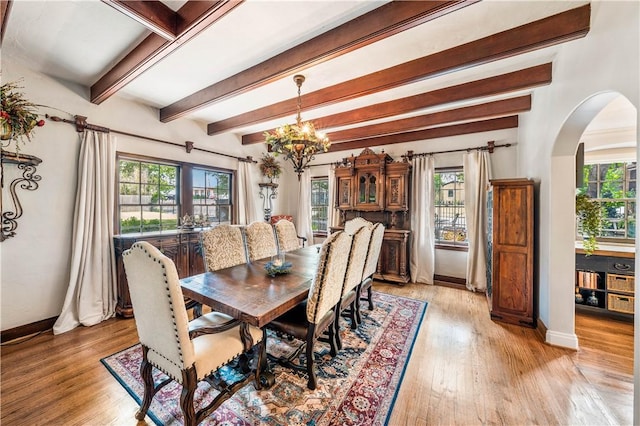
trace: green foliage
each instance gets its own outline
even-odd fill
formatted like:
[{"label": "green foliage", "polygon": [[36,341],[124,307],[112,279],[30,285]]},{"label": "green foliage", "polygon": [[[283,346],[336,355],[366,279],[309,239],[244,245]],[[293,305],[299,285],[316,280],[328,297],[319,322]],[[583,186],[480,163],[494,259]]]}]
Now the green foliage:
[{"label": "green foliage", "polygon": [[146,219],[141,222],[139,217],[129,217],[129,218],[121,220],[120,229],[120,234],[156,231],[175,229],[177,229],[177,219]]},{"label": "green foliage", "polygon": [[9,138],[16,141],[16,152],[19,152],[20,144],[31,140],[36,126],[40,127],[44,125],[44,120],[38,120],[38,114],[36,110],[37,105],[25,99],[24,94],[18,90],[21,88],[16,82],[6,82],[0,88],[0,122],[2,125],[4,135],[5,127],[10,133]]},{"label": "green foliage", "polygon": [[597,248],[597,244],[596,237],[600,234],[602,213],[600,204],[592,200],[587,194],[581,193],[576,195],[576,214],[581,223],[583,236],[586,237],[583,244],[586,255],[591,255]]}]

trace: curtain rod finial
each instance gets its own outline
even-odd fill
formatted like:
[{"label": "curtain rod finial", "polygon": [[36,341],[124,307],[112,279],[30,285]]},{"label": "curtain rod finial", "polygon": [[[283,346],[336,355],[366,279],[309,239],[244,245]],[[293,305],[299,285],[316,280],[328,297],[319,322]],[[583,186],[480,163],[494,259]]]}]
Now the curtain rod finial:
[{"label": "curtain rod finial", "polygon": [[493,154],[495,146],[495,141],[488,141],[487,145],[488,147],[488,152]]},{"label": "curtain rod finial", "polygon": [[185,148],[187,153],[190,153],[192,150],[194,146],[194,142],[190,141],[185,141]]}]

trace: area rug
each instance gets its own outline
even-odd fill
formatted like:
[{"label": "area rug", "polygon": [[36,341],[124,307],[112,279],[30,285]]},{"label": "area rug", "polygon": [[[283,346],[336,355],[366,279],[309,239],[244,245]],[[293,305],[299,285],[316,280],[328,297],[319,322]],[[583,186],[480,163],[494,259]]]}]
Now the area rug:
[{"label": "area rug", "polygon": [[[427,306],[426,302],[374,292],[375,310],[362,310],[362,323],[356,331],[349,328],[346,320],[341,321],[342,349],[334,359],[329,354],[329,346],[322,343],[316,345],[316,369],[319,386],[313,391],[306,388],[307,378],[305,373],[293,371],[277,365],[272,366],[277,381],[270,389],[256,390],[251,382],[226,401],[201,424],[206,425],[347,425],[380,425],[387,424],[419,328]],[[139,344],[100,360],[139,404],[143,393],[143,385],[139,375],[142,352]],[[157,425],[181,425],[183,420],[179,405],[181,386],[173,382],[154,397],[148,415]],[[301,342],[282,339],[269,332],[268,341],[268,352],[273,355],[292,353]],[[201,382],[195,396],[196,406],[203,406],[218,393],[205,382]],[[156,382],[166,376],[154,369]],[[222,375],[237,374],[230,367]]]}]

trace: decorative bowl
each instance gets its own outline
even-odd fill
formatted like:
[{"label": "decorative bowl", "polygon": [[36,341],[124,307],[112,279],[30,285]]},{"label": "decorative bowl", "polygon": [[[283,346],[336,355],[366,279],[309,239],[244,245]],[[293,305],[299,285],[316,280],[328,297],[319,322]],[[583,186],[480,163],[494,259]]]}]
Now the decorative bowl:
[{"label": "decorative bowl", "polygon": [[285,262],[278,265],[271,261],[270,261],[265,264],[264,268],[269,276],[273,277],[277,275],[289,273],[292,267],[292,262]]}]

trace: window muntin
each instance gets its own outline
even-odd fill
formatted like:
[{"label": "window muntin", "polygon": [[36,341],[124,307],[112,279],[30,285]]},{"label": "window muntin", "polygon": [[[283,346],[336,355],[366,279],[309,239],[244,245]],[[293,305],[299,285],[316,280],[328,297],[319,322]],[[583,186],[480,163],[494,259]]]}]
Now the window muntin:
[{"label": "window muntin", "polygon": [[231,173],[208,169],[194,167],[192,170],[192,187],[193,215],[200,218],[204,218],[205,222],[211,224],[230,224],[232,216],[232,206],[231,191],[232,175]]},{"label": "window muntin", "polygon": [[435,243],[442,246],[467,247],[468,242],[467,237],[466,219],[464,201],[464,174],[462,168],[455,168],[451,169],[442,169],[436,170],[434,174],[435,198]]},{"label": "window muntin", "polygon": [[[636,162],[619,162],[617,163],[597,163],[584,165],[584,177],[583,186],[578,190],[584,192],[601,205],[602,213],[602,226],[601,233],[597,238],[598,240],[634,243],[635,237],[636,216],[635,212],[636,182]],[[581,225],[578,220],[577,231],[578,237],[582,239]]]},{"label": "window muntin", "polygon": [[326,234],[328,230],[327,216],[328,212],[328,200],[329,196],[328,191],[328,178],[323,177],[321,178],[312,178],[311,183],[311,222],[313,234]]},{"label": "window muntin", "polygon": [[180,167],[176,165],[130,159],[119,159],[118,163],[119,191],[119,200],[118,221],[121,233],[151,232],[177,229],[180,211],[179,196],[179,185]]}]

